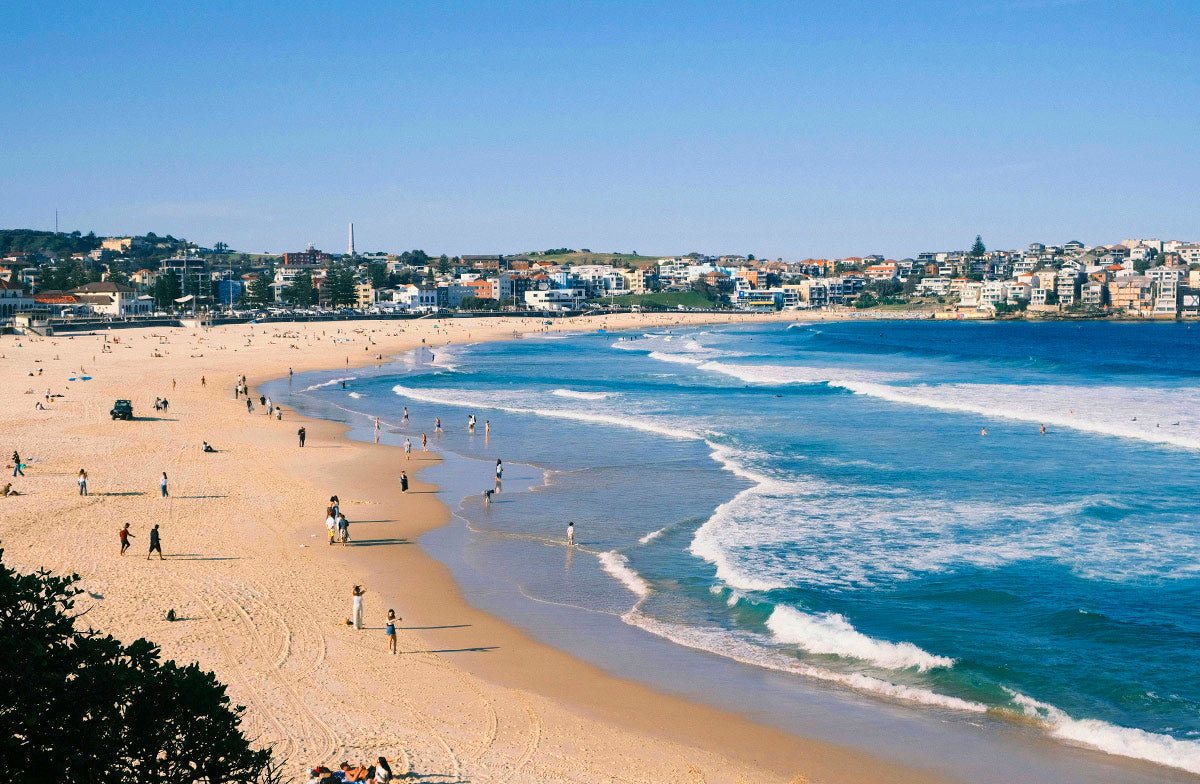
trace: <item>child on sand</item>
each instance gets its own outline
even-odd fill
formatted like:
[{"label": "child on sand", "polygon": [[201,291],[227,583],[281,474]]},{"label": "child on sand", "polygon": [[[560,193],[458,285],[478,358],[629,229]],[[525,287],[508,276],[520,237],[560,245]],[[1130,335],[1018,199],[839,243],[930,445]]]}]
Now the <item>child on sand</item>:
[{"label": "child on sand", "polygon": [[121,544],[120,555],[124,556],[125,552],[130,546],[129,538],[133,538],[133,536],[129,530],[129,523],[125,523],[123,527],[118,532]]},{"label": "child on sand", "polygon": [[397,655],[397,641],[395,623],[400,619],[395,613],[393,609],[388,609],[385,627],[385,634],[387,638],[389,649],[393,655]]}]

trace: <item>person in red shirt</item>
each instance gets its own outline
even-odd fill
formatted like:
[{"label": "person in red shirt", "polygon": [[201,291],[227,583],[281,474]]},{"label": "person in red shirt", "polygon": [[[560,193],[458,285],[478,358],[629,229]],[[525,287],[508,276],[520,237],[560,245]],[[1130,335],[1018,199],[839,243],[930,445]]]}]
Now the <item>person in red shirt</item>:
[{"label": "person in red shirt", "polygon": [[129,539],[134,537],[129,530],[129,523],[125,523],[122,529],[119,530],[119,534],[121,545],[120,555],[123,556],[130,545]]}]

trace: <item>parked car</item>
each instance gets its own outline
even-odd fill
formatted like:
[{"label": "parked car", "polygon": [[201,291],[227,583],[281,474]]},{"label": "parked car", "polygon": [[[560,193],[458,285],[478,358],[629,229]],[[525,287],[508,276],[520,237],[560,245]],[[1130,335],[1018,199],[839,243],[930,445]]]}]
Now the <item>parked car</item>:
[{"label": "parked car", "polygon": [[130,421],[133,417],[133,411],[131,401],[126,399],[117,399],[110,413],[113,420],[121,419]]}]

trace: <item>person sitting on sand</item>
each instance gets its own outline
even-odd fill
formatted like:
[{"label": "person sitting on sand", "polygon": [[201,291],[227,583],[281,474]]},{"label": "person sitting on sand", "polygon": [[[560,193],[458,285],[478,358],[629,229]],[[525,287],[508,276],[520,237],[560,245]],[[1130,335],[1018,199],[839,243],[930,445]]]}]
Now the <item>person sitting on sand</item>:
[{"label": "person sitting on sand", "polygon": [[203,441],[203,451],[207,453],[213,453],[217,452],[207,441]]},{"label": "person sitting on sand", "polygon": [[348,762],[343,762],[340,766],[340,771],[344,776],[343,781],[353,782],[356,781],[367,781],[371,776],[371,772],[364,766],[351,767]]},{"label": "person sitting on sand", "polygon": [[0,489],[0,497],[6,497],[20,495],[17,491],[12,490],[12,483],[10,482],[4,485],[2,489]]},{"label": "person sitting on sand", "polygon": [[385,757],[379,756],[375,768],[374,782],[377,784],[388,784],[394,776],[393,772],[390,765]]}]

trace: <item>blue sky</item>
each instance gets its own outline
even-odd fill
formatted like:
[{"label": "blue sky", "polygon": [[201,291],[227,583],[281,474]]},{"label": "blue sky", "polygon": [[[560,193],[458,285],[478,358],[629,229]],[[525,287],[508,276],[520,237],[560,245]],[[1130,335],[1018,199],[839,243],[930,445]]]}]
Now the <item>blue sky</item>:
[{"label": "blue sky", "polygon": [[1018,247],[1033,241],[1116,242],[1127,236],[1200,239],[1200,2],[1108,3],[1081,0],[759,3],[420,3],[398,0],[378,3],[108,3],[5,3],[0,10],[4,97],[0,107],[0,227],[52,228],[55,207],[62,227],[106,234],[159,232],[255,252],[346,247],[346,222],[354,220],[359,250],[420,248],[453,254],[519,251],[564,246],[661,254],[699,250],[788,258],[963,248],[980,232],[990,247]]}]

